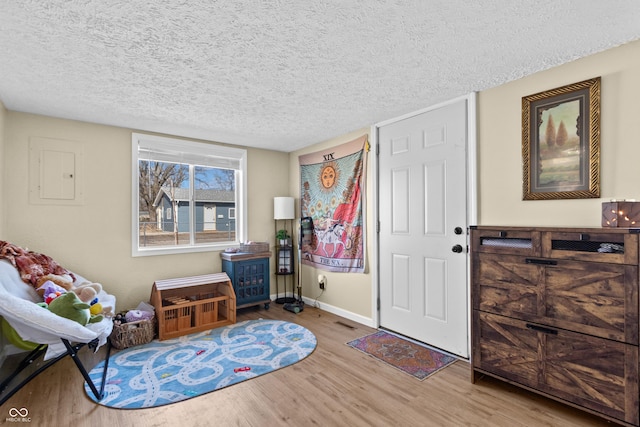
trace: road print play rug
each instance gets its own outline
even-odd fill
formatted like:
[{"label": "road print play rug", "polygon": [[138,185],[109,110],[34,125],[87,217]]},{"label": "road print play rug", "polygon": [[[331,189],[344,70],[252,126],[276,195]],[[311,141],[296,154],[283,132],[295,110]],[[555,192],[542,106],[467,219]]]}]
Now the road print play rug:
[{"label": "road print play rug", "polygon": [[410,341],[396,335],[382,331],[377,332],[357,339],[346,344],[415,377],[420,380],[424,379],[455,362],[457,358],[433,348]]},{"label": "road print play rug", "polygon": [[[85,381],[85,391],[90,398],[100,404],[108,407],[133,409],[154,407],[174,403],[220,389],[276,370],[293,364],[307,357],[316,348],[317,340],[313,333],[299,325],[284,321],[260,319],[242,322],[208,331],[162,341],[155,340],[148,344],[128,348],[111,356],[105,386],[105,397],[98,402]],[[103,361],[89,373],[96,386],[100,387]]]}]

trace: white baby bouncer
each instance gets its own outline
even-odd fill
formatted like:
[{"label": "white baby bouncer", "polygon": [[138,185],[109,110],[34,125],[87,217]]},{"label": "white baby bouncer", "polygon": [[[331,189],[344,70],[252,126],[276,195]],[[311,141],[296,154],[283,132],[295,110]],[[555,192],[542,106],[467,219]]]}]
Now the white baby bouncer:
[{"label": "white baby bouncer", "polygon": [[[42,300],[33,287],[22,281],[18,271],[8,260],[0,259],[0,315],[3,319],[2,347],[0,351],[0,363],[9,354],[25,353],[24,357],[18,364],[17,368],[0,380],[0,406],[24,385],[40,373],[66,356],[71,357],[97,399],[101,400],[104,394],[104,388],[110,350],[108,339],[113,327],[112,319],[106,317],[100,322],[83,326],[76,322],[59,316],[36,304]],[[93,382],[78,355],[78,351],[85,346],[96,351],[103,344],[107,344],[107,352],[104,370],[99,388]],[[97,296],[104,306],[109,305],[115,309],[115,297],[103,291]],[[88,281],[75,274],[77,284]]]}]

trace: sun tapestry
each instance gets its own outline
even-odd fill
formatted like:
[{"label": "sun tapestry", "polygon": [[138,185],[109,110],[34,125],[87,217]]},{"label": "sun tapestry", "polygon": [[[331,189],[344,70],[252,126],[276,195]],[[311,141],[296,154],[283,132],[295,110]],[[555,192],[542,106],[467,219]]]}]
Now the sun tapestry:
[{"label": "sun tapestry", "polygon": [[310,218],[313,225],[313,232],[310,239],[303,239],[301,246],[301,260],[303,264],[310,265],[324,270],[338,272],[364,272],[364,241],[365,233],[363,209],[365,194],[366,161],[368,148],[367,134],[354,140],[326,150],[299,156],[301,184],[301,217]]}]

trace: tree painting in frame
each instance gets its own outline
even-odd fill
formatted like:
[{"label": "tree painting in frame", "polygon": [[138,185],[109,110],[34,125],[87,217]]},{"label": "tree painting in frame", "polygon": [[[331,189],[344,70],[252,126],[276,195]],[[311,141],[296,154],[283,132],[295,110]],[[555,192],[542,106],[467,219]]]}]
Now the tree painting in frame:
[{"label": "tree painting in frame", "polygon": [[528,96],[522,98],[522,143],[523,165],[523,200],[599,198],[600,191],[600,77],[592,79]]}]

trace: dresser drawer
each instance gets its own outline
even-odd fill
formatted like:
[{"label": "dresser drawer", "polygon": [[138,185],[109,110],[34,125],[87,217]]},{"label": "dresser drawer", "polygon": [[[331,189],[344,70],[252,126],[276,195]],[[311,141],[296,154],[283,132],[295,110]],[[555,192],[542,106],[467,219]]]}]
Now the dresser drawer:
[{"label": "dresser drawer", "polygon": [[541,238],[542,248],[542,256],[547,258],[580,260],[585,261],[622,264],[638,264],[638,234],[603,232],[598,230],[579,232],[542,232]]},{"label": "dresser drawer", "polygon": [[473,279],[473,308],[484,311],[562,328],[631,344],[638,345],[638,267],[629,265],[590,263],[577,261],[479,253],[474,255],[472,271]]},{"label": "dresser drawer", "polygon": [[528,256],[541,256],[540,232],[527,230],[503,228],[489,229],[484,228],[472,230],[471,235],[471,250],[479,252],[505,254],[516,254]]},{"label": "dresser drawer", "polygon": [[474,338],[473,367],[545,393],[549,395],[633,424],[638,425],[638,347],[631,345],[497,315],[474,311],[474,321],[477,329]]},{"label": "dresser drawer", "polygon": [[538,339],[536,333],[526,329],[525,322],[515,319],[474,310],[473,317],[474,331],[472,361],[473,368],[477,368],[523,385],[535,388],[538,383]]},{"label": "dresser drawer", "polygon": [[526,263],[526,257],[511,255],[502,255],[487,253],[474,253],[472,267],[472,278],[473,308],[488,312],[514,317],[523,316],[538,316],[539,307],[540,282],[543,278],[544,270],[538,265]]}]

